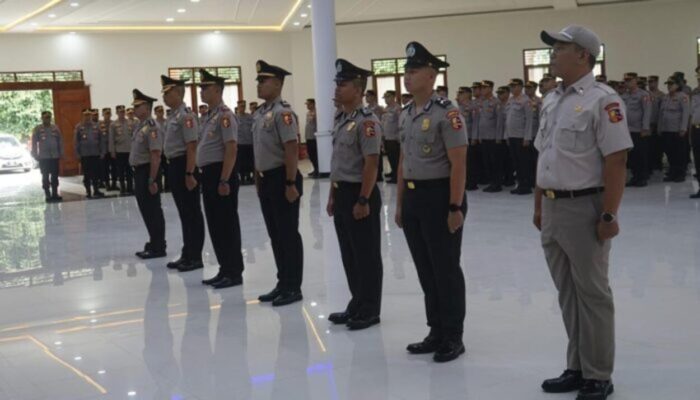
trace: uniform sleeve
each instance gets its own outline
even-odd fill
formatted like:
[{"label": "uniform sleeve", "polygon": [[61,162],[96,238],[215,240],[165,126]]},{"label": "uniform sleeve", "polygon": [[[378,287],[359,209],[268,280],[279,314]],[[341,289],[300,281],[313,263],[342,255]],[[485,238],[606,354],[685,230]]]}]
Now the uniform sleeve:
[{"label": "uniform sleeve", "polygon": [[297,133],[299,132],[298,121],[297,117],[294,112],[288,109],[284,110],[276,113],[275,118],[275,122],[278,134],[280,138],[282,143],[297,141]]},{"label": "uniform sleeve", "polygon": [[497,119],[496,124],[496,135],[495,140],[503,140],[505,131],[505,111],[499,101],[495,106],[495,110]]},{"label": "uniform sleeve", "polygon": [[378,119],[369,117],[363,120],[359,128],[359,140],[361,149],[363,156],[376,155],[380,153],[382,132],[382,126]]},{"label": "uniform sleeve", "polygon": [[225,143],[233,141],[238,141],[238,121],[232,112],[229,111],[224,113],[218,122],[222,137],[223,142]]},{"label": "uniform sleeve", "polygon": [[100,130],[99,138],[100,146],[100,151],[101,155],[105,155],[107,153],[108,147],[108,131],[106,127],[104,128],[105,130],[104,131]]},{"label": "uniform sleeve", "polygon": [[682,105],[682,116],[680,128],[682,132],[687,130],[689,126],[690,122],[690,110],[689,99],[687,96],[683,96],[681,101]]},{"label": "uniform sleeve", "polygon": [[529,100],[524,104],[525,110],[525,125],[524,140],[532,141],[533,132],[534,116],[533,106]]},{"label": "uniform sleeve", "polygon": [[150,127],[150,130],[148,134],[148,139],[147,137],[149,147],[149,151],[161,151],[162,153],[163,147],[163,133],[161,129],[156,125]]},{"label": "uniform sleeve", "polygon": [[450,149],[462,146],[466,146],[468,142],[465,123],[461,114],[456,107],[450,107],[447,111],[439,123],[440,131],[445,148],[449,150]]},{"label": "uniform sleeve", "polygon": [[597,145],[603,156],[607,156],[616,152],[633,148],[632,141],[626,121],[626,115],[621,98],[617,95],[609,95],[604,97],[600,100],[599,111],[599,120],[596,129],[596,133]]},{"label": "uniform sleeve", "polygon": [[480,113],[478,112],[479,108],[475,107],[470,111],[472,115],[472,139],[477,140],[479,139],[479,123]]},{"label": "uniform sleeve", "polygon": [[37,133],[38,127],[35,127],[32,133],[31,142],[31,153],[34,158],[36,158],[38,154],[37,153],[37,145],[38,137]]},{"label": "uniform sleeve", "polygon": [[183,135],[185,143],[197,142],[199,137],[198,132],[199,126],[197,119],[193,113],[189,113],[184,116],[183,123]]}]

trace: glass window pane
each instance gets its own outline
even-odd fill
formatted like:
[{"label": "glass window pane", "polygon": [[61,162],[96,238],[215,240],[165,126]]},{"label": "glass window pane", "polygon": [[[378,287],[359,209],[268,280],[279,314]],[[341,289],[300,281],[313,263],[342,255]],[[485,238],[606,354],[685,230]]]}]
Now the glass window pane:
[{"label": "glass window pane", "polygon": [[602,63],[598,62],[594,67],[593,73],[595,74],[593,75],[601,75],[602,73]]},{"label": "glass window pane", "polygon": [[392,59],[383,59],[381,60],[373,60],[372,65],[372,70],[374,75],[395,74],[397,71],[396,60]]},{"label": "glass window pane", "polygon": [[0,82],[15,82],[15,78],[14,73],[0,73]]},{"label": "glass window pane", "polygon": [[548,47],[544,49],[524,50],[524,58],[525,66],[532,66],[549,65],[550,61],[550,57],[551,51]]},{"label": "glass window pane", "polygon": [[547,66],[542,66],[540,67],[528,67],[527,71],[528,73],[527,79],[531,81],[538,82],[541,80],[544,75],[544,74],[549,72],[549,67]]},{"label": "glass window pane", "polygon": [[64,82],[83,81],[82,71],[59,71],[55,73],[55,80],[58,82]]},{"label": "glass window pane", "polygon": [[445,74],[443,73],[439,73],[436,78],[434,89],[437,89],[438,86],[444,86],[445,84]]},{"label": "glass window pane", "polygon": [[217,76],[226,78],[226,83],[230,82],[235,83],[240,82],[240,67],[221,67],[217,69],[216,74]]},{"label": "glass window pane", "polygon": [[233,110],[236,106],[239,99],[238,94],[238,84],[227,84],[224,91],[223,96],[224,102],[229,108]]},{"label": "glass window pane", "polygon": [[385,106],[386,102],[384,101],[383,96],[386,91],[391,90],[397,91],[396,84],[395,76],[387,76],[385,77],[377,77],[376,79],[377,83],[377,87],[375,88],[379,101],[380,105]]},{"label": "glass window pane", "polygon": [[19,82],[42,82],[53,81],[53,72],[28,72],[26,73],[16,73],[18,83]]},{"label": "glass window pane", "polygon": [[169,77],[173,79],[184,80],[190,80],[194,74],[194,72],[192,68],[172,68],[170,69],[169,70]]},{"label": "glass window pane", "polygon": [[193,107],[192,102],[192,91],[194,87],[195,86],[189,85],[188,84],[185,88],[185,92],[184,101],[187,106],[191,108]]}]

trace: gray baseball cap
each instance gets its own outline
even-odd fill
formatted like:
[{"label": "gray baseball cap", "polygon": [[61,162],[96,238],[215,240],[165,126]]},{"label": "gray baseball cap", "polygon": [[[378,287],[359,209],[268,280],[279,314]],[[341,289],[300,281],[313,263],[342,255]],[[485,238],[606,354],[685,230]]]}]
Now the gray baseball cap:
[{"label": "gray baseball cap", "polygon": [[546,31],[542,31],[540,36],[542,41],[548,45],[553,46],[555,42],[574,43],[588,50],[590,54],[597,58],[600,52],[601,41],[597,34],[587,28],[576,25],[570,25],[558,32]]}]

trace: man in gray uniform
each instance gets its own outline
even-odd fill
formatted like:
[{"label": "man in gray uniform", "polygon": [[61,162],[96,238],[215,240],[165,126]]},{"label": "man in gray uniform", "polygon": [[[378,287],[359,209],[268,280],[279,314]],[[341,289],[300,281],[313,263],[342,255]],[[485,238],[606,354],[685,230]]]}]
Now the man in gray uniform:
[{"label": "man in gray uniform", "polygon": [[225,79],[211,74],[203,69],[199,69],[201,94],[202,101],[207,103],[209,111],[200,126],[200,139],[197,150],[197,165],[201,171],[202,189],[205,213],[210,237],[220,269],[215,277],[201,281],[206,285],[211,285],[216,290],[241,285],[244,266],[238,205],[239,184],[236,168],[238,132],[238,122],[234,114],[223,101],[223,93],[225,89]]},{"label": "man in gray uniform", "polygon": [[58,195],[58,187],[59,161],[64,157],[63,142],[62,135],[58,127],[52,123],[52,114],[49,110],[41,113],[42,124],[35,127],[31,140],[32,145],[31,150],[31,155],[39,162],[39,166],[42,176],[42,187],[44,191],[46,202],[58,202],[62,201],[62,197]]},{"label": "man in gray uniform", "polygon": [[342,260],[352,298],[344,311],[330,314],[329,321],[335,324],[346,324],[350,330],[365,329],[380,322],[381,296],[383,270],[381,252],[381,228],[380,224],[381,196],[375,180],[381,145],[381,125],[378,118],[367,108],[362,108],[362,96],[371,72],[358,67],[343,59],[337,59],[336,64],[336,80],[335,100],[344,110],[336,117],[333,135],[333,150],[331,162],[331,177],[332,183],[326,211],[333,219],[340,247]]},{"label": "man in gray uniform", "polygon": [[133,194],[133,171],[129,164],[129,155],[131,148],[132,135],[135,129],[136,125],[128,120],[125,116],[125,105],[116,105],[117,120],[110,124],[110,130],[108,138],[108,149],[112,157],[115,161],[116,169],[116,173],[120,186],[120,194]]},{"label": "man in gray uniform", "polygon": [[157,99],[145,95],[141,91],[133,89],[133,103],[135,116],[141,121],[132,135],[132,145],[129,159],[130,165],[134,168],[135,192],[137,203],[149,235],[149,240],[142,251],[135,253],[139,258],[146,259],[166,257],[165,222],[161,205],[161,199],[160,194],[161,190],[160,167],[161,155],[163,147],[163,134],[151,115],[153,104]]},{"label": "man in gray uniform", "polygon": [[400,144],[398,135],[399,125],[399,117],[402,109],[397,100],[395,91],[391,90],[384,93],[384,99],[387,105],[384,113],[381,118],[383,133],[384,146],[389,162],[391,168],[391,172],[387,177],[387,183],[397,183],[397,173],[400,154]]},{"label": "man in gray uniform", "polygon": [[[531,137],[533,141],[537,134],[540,124],[539,119],[542,103],[542,99],[535,94],[538,88],[538,84],[532,80],[525,83],[525,92],[530,100],[529,106],[530,106],[532,115],[530,127],[526,128],[531,132]],[[534,178],[536,173],[538,154],[533,144],[527,148],[530,153],[530,173],[533,178],[531,182],[533,189],[535,186]]]},{"label": "man in gray uniform", "polygon": [[664,151],[666,154],[669,164],[669,169],[663,181],[680,183],[685,181],[687,171],[685,150],[686,152],[687,133],[690,115],[689,97],[681,90],[683,82],[677,76],[670,76],[666,82],[668,90],[668,94],[662,99],[659,110],[659,130],[662,136]]},{"label": "man in gray uniform", "polygon": [[254,167],[253,144],[252,130],[253,118],[252,114],[246,113],[246,100],[239,100],[235,110],[238,121],[239,138],[238,145],[238,156],[240,185],[250,185],[254,184]]},{"label": "man in gray uniform", "polygon": [[315,179],[320,178],[320,174],[318,164],[318,152],[316,136],[317,128],[317,122],[315,100],[314,98],[307,99],[305,104],[307,108],[306,121],[304,131],[305,138],[309,160],[310,160],[314,169],[308,176]]},{"label": "man in gray uniform", "polygon": [[204,122],[207,116],[209,108],[208,107],[206,104],[200,104],[198,108],[199,113],[199,117],[198,117],[200,125]]},{"label": "man in gray uniform", "polygon": [[503,139],[502,132],[502,127],[499,121],[498,115],[501,107],[498,100],[493,94],[494,83],[489,80],[483,80],[481,90],[481,98],[478,105],[478,117],[475,121],[476,132],[476,136],[479,141],[484,159],[485,171],[488,176],[489,186],[484,189],[484,192],[491,192],[493,193],[502,191],[503,171],[503,161],[501,145]]},{"label": "man in gray uniform", "polygon": [[650,121],[651,135],[649,139],[649,175],[655,170],[661,171],[663,168],[663,147],[660,133],[658,129],[659,115],[659,110],[662,98],[666,95],[659,88],[659,77],[655,75],[651,75],[648,77],[649,93],[651,97],[651,114]]},{"label": "man in gray uniform", "polygon": [[[690,138],[692,147],[695,170],[696,171],[695,176],[699,183],[700,181],[700,73],[697,73],[698,87],[693,90],[691,94],[690,107],[690,134],[691,134]],[[690,195],[690,198],[695,199],[700,199],[700,190],[696,193]]]},{"label": "man in gray uniform", "polygon": [[74,138],[75,154],[79,157],[84,176],[83,182],[86,192],[87,198],[100,197],[104,197],[104,195],[99,189],[102,166],[101,161],[104,155],[103,149],[102,136],[97,125],[93,121],[93,115],[91,109],[85,109],[83,112],[83,120],[75,128]]},{"label": "man in gray uniform", "polygon": [[266,101],[255,111],[253,128],[255,160],[257,174],[256,181],[262,212],[270,239],[277,269],[277,283],[274,289],[266,294],[259,296],[260,302],[272,302],[273,306],[280,306],[303,300],[301,287],[303,271],[303,244],[299,229],[300,196],[304,193],[302,177],[298,170],[298,135],[299,131],[298,118],[289,104],[281,99],[281,94],[285,77],[292,74],[285,70],[260,60],[256,64],[258,97]]},{"label": "man in gray uniform", "polygon": [[524,195],[532,193],[531,187],[534,179],[531,175],[531,155],[530,148],[533,138],[531,128],[533,115],[530,105],[530,98],[523,93],[524,82],[521,79],[513,78],[509,85],[511,89],[511,96],[506,104],[505,137],[508,141],[511,158],[516,170],[518,185],[516,189],[510,191],[511,194]]},{"label": "man in gray uniform", "polygon": [[172,111],[161,127],[164,134],[164,152],[169,164],[167,171],[170,175],[168,180],[171,186],[171,190],[181,223],[183,242],[180,258],[176,261],[167,264],[168,269],[177,269],[181,272],[185,272],[203,268],[202,257],[202,251],[204,243],[204,222],[200,202],[200,190],[198,182],[198,174],[196,170],[196,156],[199,131],[196,114],[189,110],[183,100],[185,93],[185,80],[178,80],[162,75],[161,80],[163,101]]},{"label": "man in gray uniform", "polygon": [[398,177],[396,214],[395,219],[398,226],[403,228],[425,298],[426,315],[430,333],[423,341],[408,345],[407,351],[413,354],[425,354],[434,353],[433,360],[437,362],[447,362],[455,359],[466,351],[462,339],[465,314],[465,283],[460,261],[464,218],[467,210],[465,190],[466,172],[467,137],[463,119],[458,108],[447,99],[437,96],[433,90],[439,69],[449,67],[448,63],[434,56],[421,43],[411,42],[406,46],[405,85],[407,90],[414,95],[414,102],[402,111],[400,122],[401,154]]},{"label": "man in gray uniform", "polygon": [[630,154],[630,164],[632,172],[632,178],[627,184],[628,187],[643,187],[647,186],[648,175],[649,171],[648,162],[648,141],[650,133],[651,109],[652,104],[649,94],[638,87],[638,74],[635,72],[629,72],[625,74],[624,79],[627,90],[621,97],[625,104],[626,108],[627,120],[628,128],[632,137],[634,147]]},{"label": "man in gray uniform", "polygon": [[553,47],[551,63],[553,73],[562,79],[562,84],[545,98],[541,115],[541,125],[535,144],[540,152],[533,222],[541,232],[542,244],[552,277],[559,294],[559,301],[568,337],[567,368],[560,377],[544,381],[542,387],[545,392],[558,393],[579,390],[577,400],[605,400],[613,391],[612,376],[615,350],[614,307],[608,274],[611,239],[620,232],[616,217],[624,191],[627,151],[633,146],[626,123],[625,109],[619,96],[607,85],[595,82],[592,71],[600,49],[600,40],[596,34],[584,27],[570,25],[559,32],[541,32],[543,42]]},{"label": "man in gray uniform", "polygon": [[112,158],[111,153],[108,151],[109,137],[112,122],[111,115],[111,108],[107,107],[102,109],[102,121],[99,122],[99,128],[102,135],[102,139],[104,150],[103,171],[103,182],[109,190],[118,190],[117,185],[116,160]]},{"label": "man in gray uniform", "polygon": [[[367,108],[371,110],[378,118],[382,119],[385,112],[385,108],[378,104],[378,100],[377,93],[373,90],[366,90],[365,96],[367,104]],[[378,166],[378,177],[377,182],[384,182],[384,174],[383,169],[384,165],[383,158],[384,149],[382,147],[382,154],[380,154],[380,158]]]}]

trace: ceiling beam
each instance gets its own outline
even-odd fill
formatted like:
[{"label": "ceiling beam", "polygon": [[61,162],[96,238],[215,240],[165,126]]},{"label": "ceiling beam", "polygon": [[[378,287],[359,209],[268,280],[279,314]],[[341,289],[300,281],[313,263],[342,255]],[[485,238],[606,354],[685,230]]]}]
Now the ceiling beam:
[{"label": "ceiling beam", "polygon": [[577,0],[553,0],[553,4],[552,4],[555,10],[570,10],[578,8],[578,4]]}]

